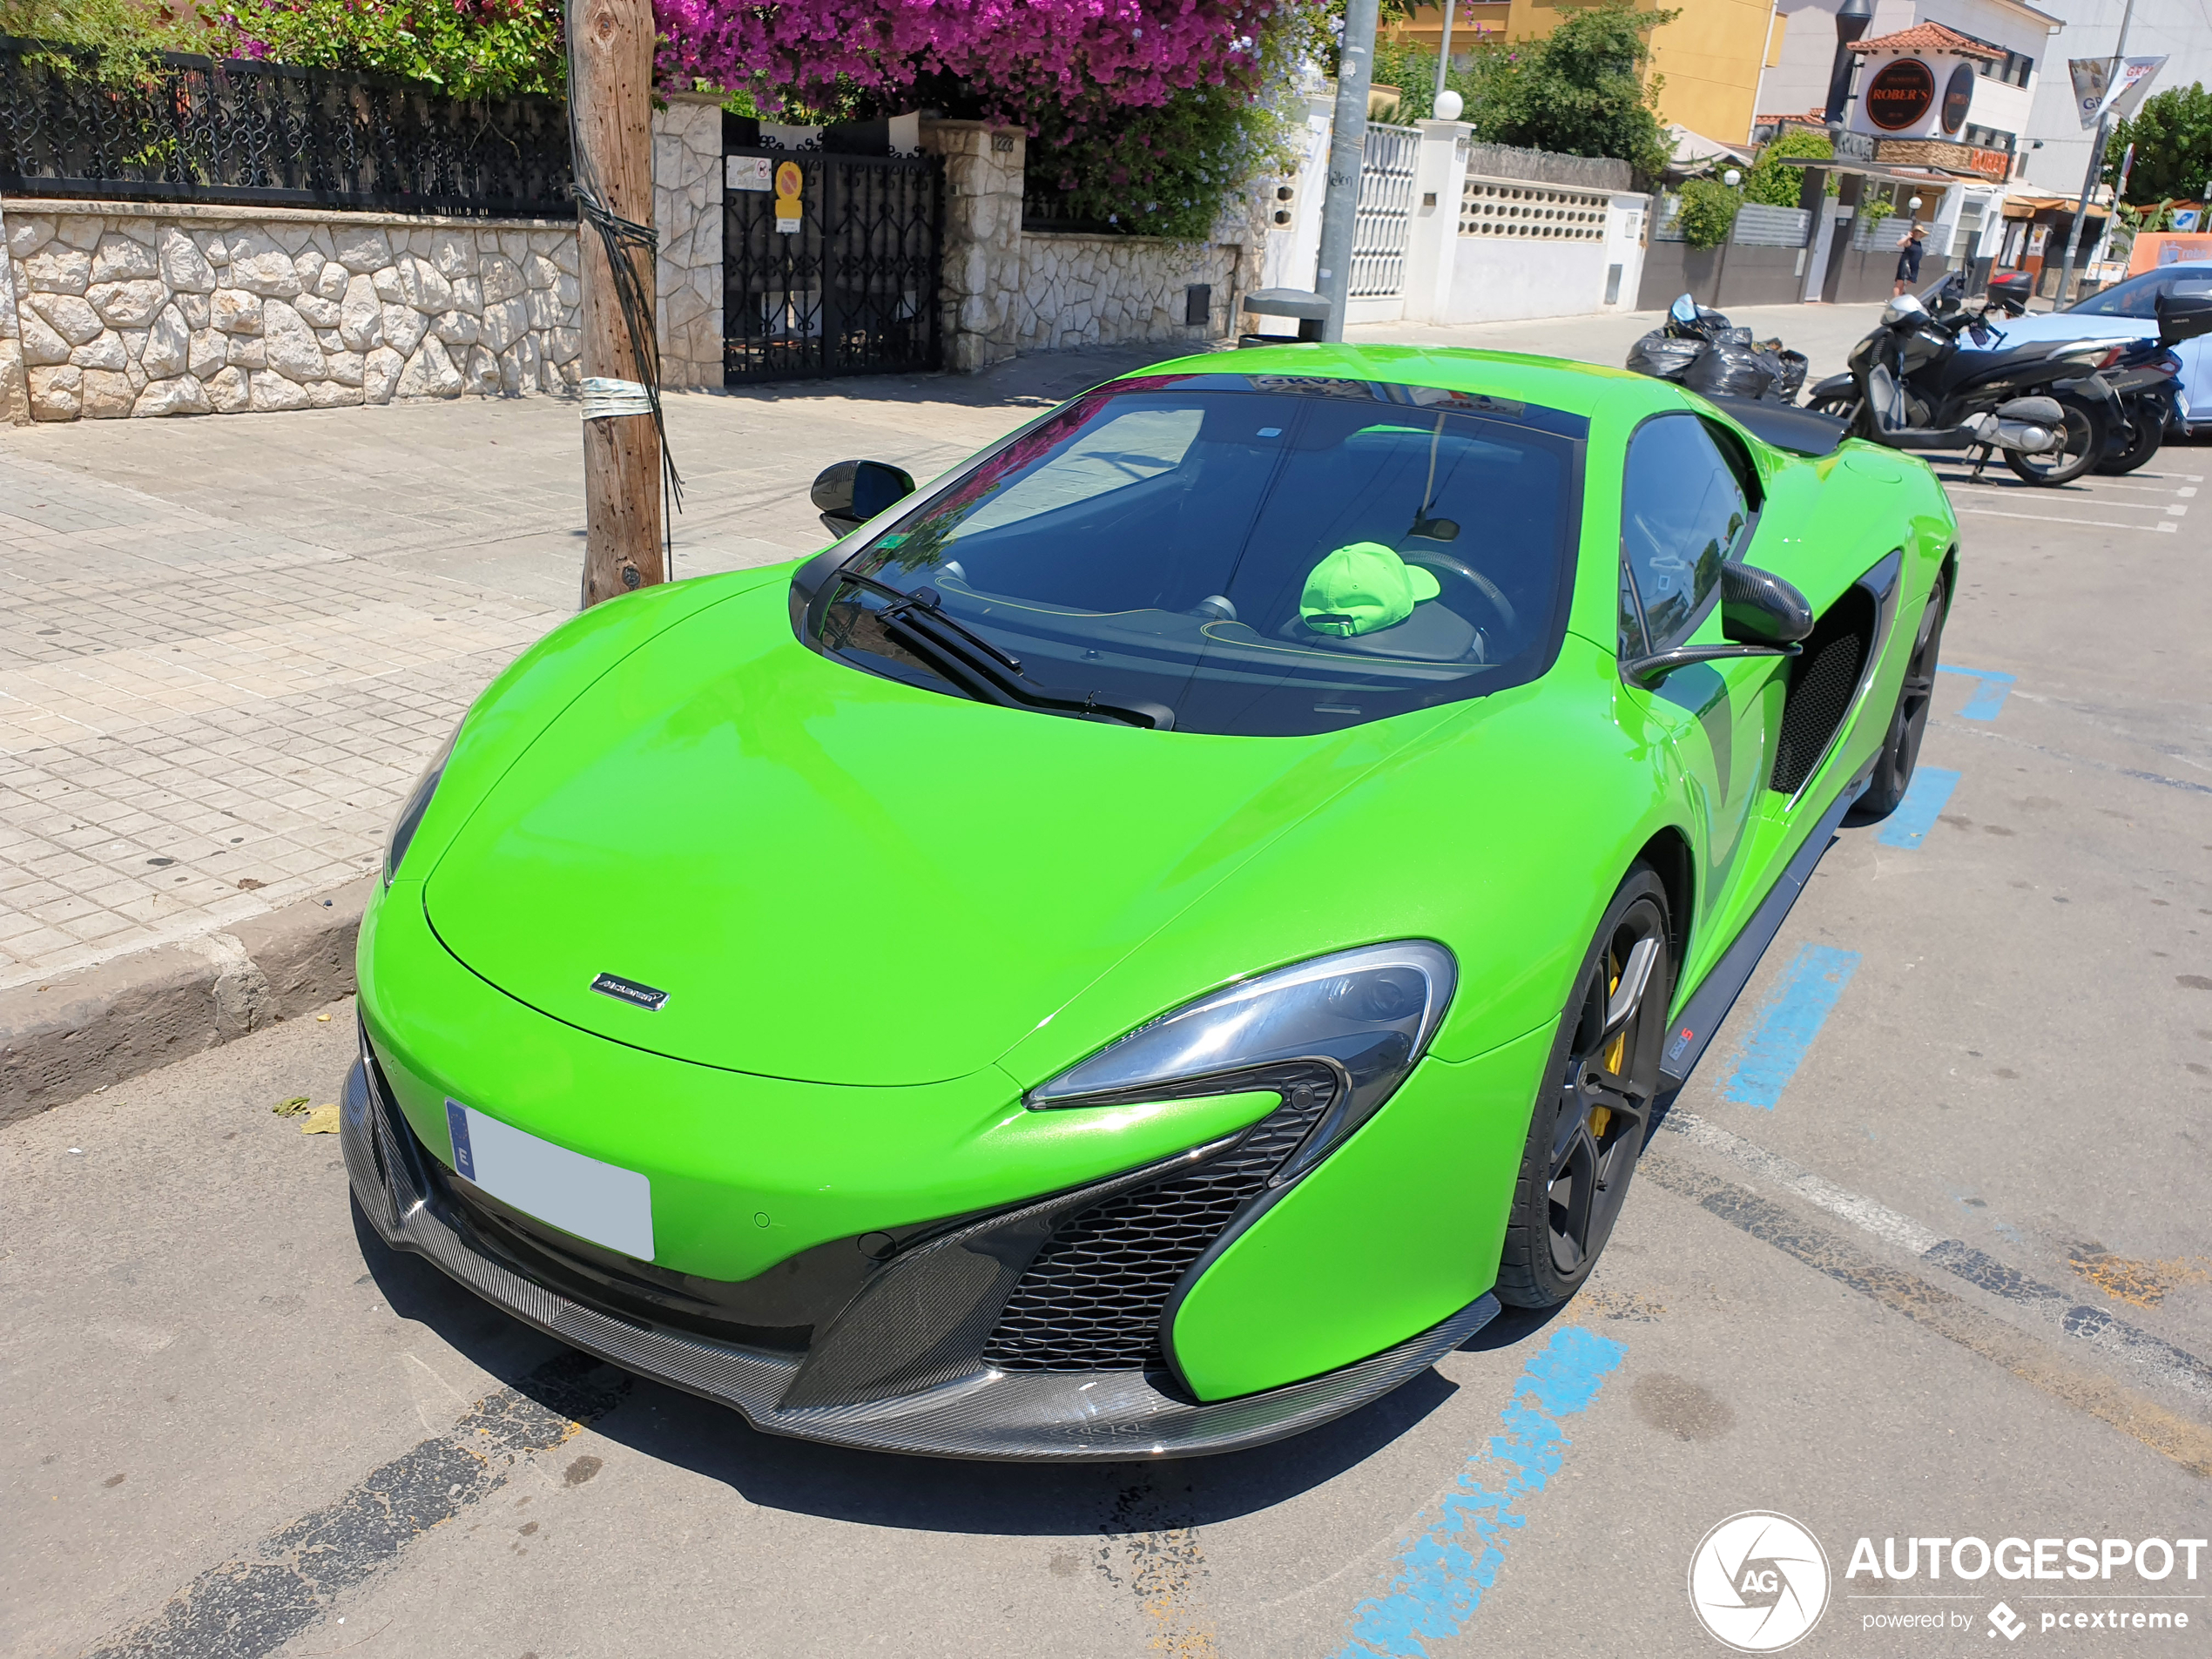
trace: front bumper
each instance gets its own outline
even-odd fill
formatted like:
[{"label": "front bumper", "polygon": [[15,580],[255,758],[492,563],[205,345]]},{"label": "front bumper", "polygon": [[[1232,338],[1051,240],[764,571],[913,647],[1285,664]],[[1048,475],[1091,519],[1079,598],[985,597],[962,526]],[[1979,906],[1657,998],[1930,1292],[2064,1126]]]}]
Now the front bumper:
[{"label": "front bumper", "polygon": [[[1233,1399],[1199,1403],[1167,1391],[1175,1385],[1143,1370],[1001,1371],[978,1361],[921,1367],[914,1375],[963,1372],[905,1393],[823,1406],[786,1403],[808,1356],[738,1344],[596,1307],[541,1282],[474,1225],[367,1063],[358,1059],[347,1080],[341,1116],[341,1144],[354,1195],[381,1237],[391,1246],[423,1255],[463,1285],[523,1322],[610,1362],[739,1411],[756,1429],[849,1447],[924,1455],[1017,1460],[1114,1460],[1212,1453],[1257,1446],[1298,1433],[1355,1409],[1416,1376],[1485,1325],[1499,1309],[1488,1293],[1419,1336],[1351,1366],[1309,1379]],[[897,1298],[875,1298],[885,1312],[878,1330],[859,1296],[816,1345],[897,1346],[908,1339]],[[989,1220],[998,1229],[1035,1212],[1038,1224],[1139,1177],[1125,1177]]]}]

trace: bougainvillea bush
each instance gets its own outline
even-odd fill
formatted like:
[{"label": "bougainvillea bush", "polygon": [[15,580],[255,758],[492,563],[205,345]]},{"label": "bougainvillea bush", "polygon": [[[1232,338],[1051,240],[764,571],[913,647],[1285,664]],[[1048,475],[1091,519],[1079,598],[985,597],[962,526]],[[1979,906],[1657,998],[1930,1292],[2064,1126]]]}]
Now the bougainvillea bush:
[{"label": "bougainvillea bush", "polygon": [[830,102],[843,87],[892,98],[921,82],[946,79],[965,85],[1004,116],[1024,120],[1038,108],[1070,109],[1099,101],[1114,107],[1158,107],[1180,92],[1204,86],[1257,90],[1262,76],[1260,39],[1271,17],[1304,0],[779,0],[767,4],[735,0],[657,0],[663,78],[765,93],[764,108],[779,95],[812,104]]}]

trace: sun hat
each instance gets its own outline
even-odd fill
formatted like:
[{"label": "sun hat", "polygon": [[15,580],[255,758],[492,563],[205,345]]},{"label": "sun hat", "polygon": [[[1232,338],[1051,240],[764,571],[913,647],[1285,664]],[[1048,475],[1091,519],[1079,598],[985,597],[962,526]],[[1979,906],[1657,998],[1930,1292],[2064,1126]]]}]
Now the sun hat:
[{"label": "sun hat", "polygon": [[1340,547],[1322,559],[1308,576],[1301,597],[1300,614],[1305,627],[1315,632],[1345,637],[1372,632],[1405,621],[1418,603],[1436,597],[1441,590],[1437,578],[1426,570],[1407,564],[1394,550],[1368,540]]}]

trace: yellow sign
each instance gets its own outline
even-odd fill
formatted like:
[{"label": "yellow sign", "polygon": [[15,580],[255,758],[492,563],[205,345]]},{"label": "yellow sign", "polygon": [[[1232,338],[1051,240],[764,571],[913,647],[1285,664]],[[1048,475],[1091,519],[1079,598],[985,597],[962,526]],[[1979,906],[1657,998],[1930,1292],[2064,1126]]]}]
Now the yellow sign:
[{"label": "yellow sign", "polygon": [[777,230],[794,233],[799,230],[803,216],[802,202],[803,171],[798,163],[787,161],[777,165],[774,177],[774,211]]}]

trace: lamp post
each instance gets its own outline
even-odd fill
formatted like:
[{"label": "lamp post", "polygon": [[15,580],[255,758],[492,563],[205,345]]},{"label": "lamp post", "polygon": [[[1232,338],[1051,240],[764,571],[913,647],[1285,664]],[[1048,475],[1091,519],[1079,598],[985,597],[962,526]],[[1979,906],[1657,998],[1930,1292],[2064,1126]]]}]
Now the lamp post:
[{"label": "lamp post", "polygon": [[[2069,231],[2054,301],[2054,309],[2063,310],[2067,307],[2084,222],[2101,171],[2112,124],[2111,93],[2107,94],[2107,108],[2100,113],[2082,188]],[[2107,85],[2118,83],[2124,71],[2127,39],[2132,19],[2134,0],[2127,0],[2112,59]]]},{"label": "lamp post", "polygon": [[1366,113],[1378,16],[1378,0],[1350,0],[1345,9],[1322,215],[1316,289],[1331,307],[1324,325],[1325,340],[1340,342],[1345,324],[1366,125]]},{"label": "lamp post", "polygon": [[[1841,154],[1844,111],[1850,98],[1854,64],[1853,45],[1866,31],[1873,18],[1873,0],[1844,0],[1834,18],[1837,40],[1823,116],[1833,156]],[[1834,226],[1825,211],[1826,180],[1832,169],[1807,167],[1801,180],[1799,206],[1817,228],[1813,239],[1807,280],[1824,298]],[[1859,174],[1845,174],[1839,190],[1839,206],[1857,206]]]}]

